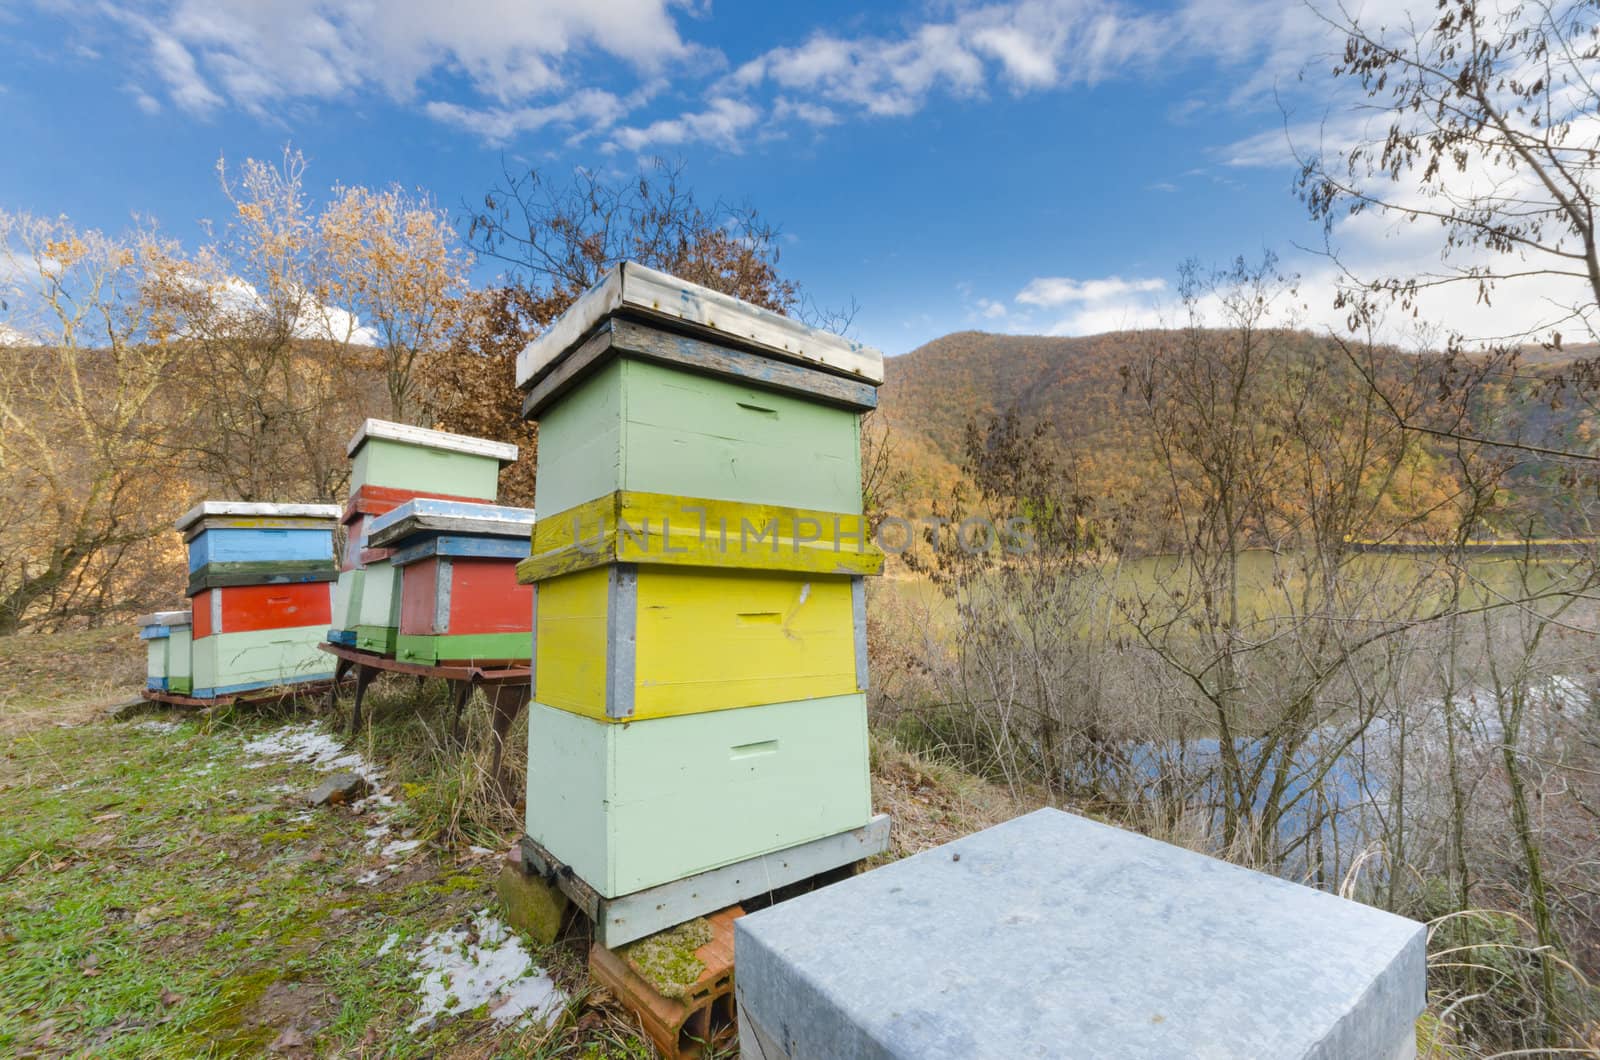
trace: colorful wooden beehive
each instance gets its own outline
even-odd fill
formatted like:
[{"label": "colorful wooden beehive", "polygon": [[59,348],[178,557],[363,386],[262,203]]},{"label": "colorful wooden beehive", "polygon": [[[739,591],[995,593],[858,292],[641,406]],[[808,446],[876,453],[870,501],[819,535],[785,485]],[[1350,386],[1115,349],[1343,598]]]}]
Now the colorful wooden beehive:
[{"label": "colorful wooden beehive", "polygon": [[192,624],[192,695],[201,698],[324,679],[332,675],[332,658],[317,649],[332,617],[334,580],[333,533],[340,512],[337,506],[206,501],[190,510],[176,523],[188,543]]},{"label": "colorful wooden beehive", "polygon": [[147,646],[147,689],[187,696],[192,690],[191,612],[185,610],[154,613],[139,617],[140,636]]},{"label": "colorful wooden beehive", "polygon": [[411,500],[370,522],[369,546],[387,551],[389,564],[401,577],[395,657],[402,661],[431,665],[447,663],[526,663],[531,653],[532,587],[517,583],[516,563],[529,555],[534,512],[526,509],[427,498]]},{"label": "colorful wooden beehive", "polygon": [[[878,352],[629,262],[611,273],[518,357],[525,415],[539,420],[540,454],[532,551],[518,573],[536,588],[527,837],[605,900],[716,871],[724,882],[672,903],[674,919],[689,918],[764,890],[757,873],[737,871],[774,852],[813,848],[846,851],[817,872],[865,855],[861,848],[832,841],[869,823],[864,577],[880,573],[883,561],[862,518],[859,414],[874,406],[883,366]],[[607,946],[666,925],[602,929]]]},{"label": "colorful wooden beehive", "polygon": [[498,471],[518,457],[514,445],[369,418],[351,439],[346,451],[352,461],[350,498],[343,514],[346,539],[329,641],[387,655],[395,655],[400,619],[400,573],[389,560],[388,549],[370,547],[368,539],[373,521],[415,498],[427,498],[468,502],[494,501],[498,493]]}]

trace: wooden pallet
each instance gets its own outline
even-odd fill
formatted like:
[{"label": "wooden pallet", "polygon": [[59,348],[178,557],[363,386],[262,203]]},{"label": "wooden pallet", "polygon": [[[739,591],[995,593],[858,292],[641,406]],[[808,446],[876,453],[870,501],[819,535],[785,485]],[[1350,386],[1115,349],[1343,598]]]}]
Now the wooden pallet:
[{"label": "wooden pallet", "polygon": [[780,890],[837,871],[882,852],[888,845],[890,818],[879,813],[860,828],[717,868],[683,879],[608,899],[532,838],[524,834],[519,841],[525,870],[554,882],[591,921],[595,937],[602,945],[616,947],[734,904],[766,897]]},{"label": "wooden pallet", "polygon": [[202,709],[239,704],[274,701],[305,696],[318,696],[326,694],[335,686],[330,680],[319,680],[232,693],[214,697],[196,697],[154,689],[146,689],[141,691],[142,699],[173,706]]}]

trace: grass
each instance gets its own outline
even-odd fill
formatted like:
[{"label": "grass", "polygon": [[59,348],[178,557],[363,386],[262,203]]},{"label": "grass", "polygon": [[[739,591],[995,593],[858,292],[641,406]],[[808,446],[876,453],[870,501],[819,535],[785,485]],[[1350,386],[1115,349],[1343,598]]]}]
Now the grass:
[{"label": "grass", "polygon": [[[411,956],[429,934],[470,925],[475,910],[494,909],[499,856],[519,835],[526,732],[519,722],[499,778],[489,772],[488,709],[480,700],[469,706],[466,749],[445,738],[450,709],[442,686],[401,681],[376,684],[367,699],[373,722],[354,747],[384,772],[381,787],[395,805],[307,809],[300,797],[329,774],[312,766],[249,750],[249,742],[313,720],[301,707],[247,708],[205,716],[157,712],[113,722],[106,708],[136,696],[143,679],[143,647],[130,628],[61,635],[0,638],[0,958],[0,1055],[43,1056],[378,1056],[648,1058],[654,1054],[627,1013],[587,981],[587,931],[581,920],[552,947],[524,946],[572,1000],[550,1026],[503,1027],[480,1008],[411,1031],[420,991]],[[1012,816],[1018,809],[995,790],[881,740],[874,745],[874,803],[896,815],[895,857]],[[384,858],[381,845],[396,839],[421,843],[407,854]],[[377,845],[368,832],[382,823],[390,829]]]}]

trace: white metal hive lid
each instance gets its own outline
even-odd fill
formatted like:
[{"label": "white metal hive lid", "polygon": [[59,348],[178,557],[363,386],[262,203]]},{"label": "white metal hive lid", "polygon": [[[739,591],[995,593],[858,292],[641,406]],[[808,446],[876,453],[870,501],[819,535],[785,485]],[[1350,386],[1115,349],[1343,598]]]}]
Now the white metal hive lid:
[{"label": "white metal hive lid", "polygon": [[135,623],[141,627],[164,626],[187,626],[192,624],[192,614],[190,610],[176,610],[157,612],[139,616]]},{"label": "white metal hive lid", "polygon": [[367,544],[372,547],[388,547],[416,533],[452,533],[468,535],[521,538],[529,537],[535,522],[534,510],[530,509],[429,498],[415,498],[374,519],[368,529]]},{"label": "white metal hive lid", "polygon": [[515,463],[519,451],[516,445],[372,418],[367,418],[347,444],[347,456],[353,457],[368,439],[378,439],[423,447],[497,459],[504,464]]},{"label": "white metal hive lid", "polygon": [[196,505],[179,518],[175,524],[176,530],[183,531],[205,518],[213,516],[263,517],[324,519],[337,523],[341,509],[335,504],[308,504],[220,501],[207,500]]},{"label": "white metal hive lid", "polygon": [[877,384],[883,381],[883,356],[879,350],[631,261],[619,264],[517,355],[516,383],[526,389],[574,349],[606,318],[622,309],[716,334],[731,343]]}]

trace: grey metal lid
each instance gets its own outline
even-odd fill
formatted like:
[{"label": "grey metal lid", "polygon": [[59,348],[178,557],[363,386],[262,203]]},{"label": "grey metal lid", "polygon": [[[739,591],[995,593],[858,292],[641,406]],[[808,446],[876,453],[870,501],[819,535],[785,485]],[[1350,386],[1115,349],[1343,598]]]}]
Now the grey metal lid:
[{"label": "grey metal lid", "polygon": [[326,504],[294,504],[207,500],[196,505],[184,514],[174,525],[177,530],[182,531],[205,518],[213,516],[299,518],[327,520],[337,523],[340,512],[338,505]]},{"label": "grey metal lid", "polygon": [[515,463],[519,451],[516,445],[371,418],[367,418],[347,444],[347,456],[353,457],[368,439],[378,439],[427,448],[449,451],[497,459],[504,464]]},{"label": "grey metal lid", "polygon": [[614,313],[625,311],[715,335],[722,341],[877,384],[883,381],[883,355],[877,349],[633,262],[620,263],[517,355],[516,386],[526,389],[573,350],[600,324]]}]

